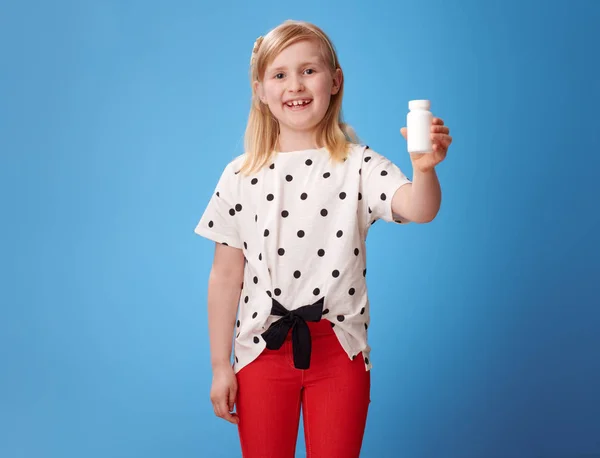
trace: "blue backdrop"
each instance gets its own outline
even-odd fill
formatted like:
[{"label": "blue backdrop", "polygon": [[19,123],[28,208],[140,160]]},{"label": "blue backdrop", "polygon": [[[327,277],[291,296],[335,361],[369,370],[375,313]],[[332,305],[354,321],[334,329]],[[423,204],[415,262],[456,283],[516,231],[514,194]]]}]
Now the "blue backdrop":
[{"label": "blue backdrop", "polygon": [[[430,98],[433,111],[450,126],[454,142],[438,171],[443,189],[443,206],[435,222],[425,225],[375,224],[368,239],[373,392],[362,456],[370,458],[552,458],[600,456],[600,233],[598,172],[600,164],[599,2],[580,0],[565,2],[502,1],[275,2],[115,1],[30,1],[3,3],[0,15],[2,68],[0,78],[1,313],[0,318],[0,456],[4,458],[90,458],[239,457],[236,427],[214,416],[209,398],[211,375],[207,331],[206,292],[214,245],[192,233],[225,164],[240,153],[249,106],[248,62],[255,38],[287,18],[314,21],[334,39],[346,77],[345,114],[365,143],[394,160],[410,177],[413,173],[400,128],[405,125],[408,99]],[[305,456],[301,428],[297,456]]]}]

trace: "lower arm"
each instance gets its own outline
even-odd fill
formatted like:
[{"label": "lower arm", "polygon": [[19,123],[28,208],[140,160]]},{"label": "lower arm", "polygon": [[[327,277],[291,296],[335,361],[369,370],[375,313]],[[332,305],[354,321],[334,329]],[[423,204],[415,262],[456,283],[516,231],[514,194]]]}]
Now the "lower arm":
[{"label": "lower arm", "polygon": [[410,219],[416,222],[429,222],[433,220],[438,213],[441,203],[441,190],[435,169],[427,172],[422,172],[415,170],[413,177],[411,189],[410,210]]},{"label": "lower arm", "polygon": [[213,368],[220,365],[230,365],[230,361],[232,349],[232,342],[238,305],[241,292],[241,285],[242,279],[238,279],[234,276],[223,273],[218,273],[213,270],[210,275],[208,287],[208,317],[211,359],[211,364]]}]

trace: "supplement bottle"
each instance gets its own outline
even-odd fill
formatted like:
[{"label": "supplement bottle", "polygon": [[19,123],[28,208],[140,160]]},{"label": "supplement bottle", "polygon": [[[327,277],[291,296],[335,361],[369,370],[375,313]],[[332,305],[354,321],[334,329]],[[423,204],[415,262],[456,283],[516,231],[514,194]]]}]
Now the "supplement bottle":
[{"label": "supplement bottle", "polygon": [[431,132],[431,128],[433,116],[430,110],[431,104],[429,100],[411,100],[408,105],[409,107],[409,112],[407,116],[407,145],[409,153],[432,153]]}]

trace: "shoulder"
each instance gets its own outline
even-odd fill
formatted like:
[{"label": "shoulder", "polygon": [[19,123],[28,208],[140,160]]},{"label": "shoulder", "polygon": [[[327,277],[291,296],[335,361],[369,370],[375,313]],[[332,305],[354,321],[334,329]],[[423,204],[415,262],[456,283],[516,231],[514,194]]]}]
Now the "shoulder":
[{"label": "shoulder", "polygon": [[361,168],[364,167],[368,168],[376,167],[383,162],[389,162],[389,160],[382,154],[372,148],[367,144],[352,144],[349,150],[348,159],[354,162],[360,162]]},{"label": "shoulder", "polygon": [[221,180],[230,182],[238,180],[240,174],[239,172],[243,164],[245,159],[245,155],[243,154],[229,160],[224,166],[221,170]]},{"label": "shoulder", "polygon": [[229,195],[231,196],[237,193],[241,182],[241,176],[240,169],[243,163],[244,155],[241,155],[229,160],[221,169],[217,185],[217,191],[221,194]]},{"label": "shoulder", "polygon": [[231,171],[234,175],[237,175],[240,170],[246,159],[246,154],[241,154],[234,158],[228,162],[225,168],[225,170]]}]

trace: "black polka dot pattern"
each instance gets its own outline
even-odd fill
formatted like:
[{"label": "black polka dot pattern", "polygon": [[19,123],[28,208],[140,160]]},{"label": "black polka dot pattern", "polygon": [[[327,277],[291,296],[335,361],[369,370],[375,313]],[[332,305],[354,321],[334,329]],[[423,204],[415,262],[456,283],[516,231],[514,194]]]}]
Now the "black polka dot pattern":
[{"label": "black polka dot pattern", "polygon": [[[402,223],[400,216],[392,215],[391,204],[394,193],[407,180],[391,162],[369,149],[356,145],[351,147],[343,163],[334,163],[312,151],[308,154],[275,154],[267,166],[249,176],[241,173],[241,162],[228,168],[210,200],[210,206],[197,231],[223,245],[242,248],[246,272],[246,286],[242,285],[242,299],[236,324],[236,347],[235,360],[238,367],[249,363],[263,345],[261,335],[268,327],[271,303],[275,299],[285,306],[323,299],[326,305],[323,314],[337,334],[360,328],[362,335],[355,334],[362,346],[366,344],[369,317],[368,308],[364,307],[366,290],[366,273],[365,231],[378,220]],[[346,349],[352,360],[362,354],[355,349]],[[365,365],[371,366],[366,353],[362,353]]]}]

